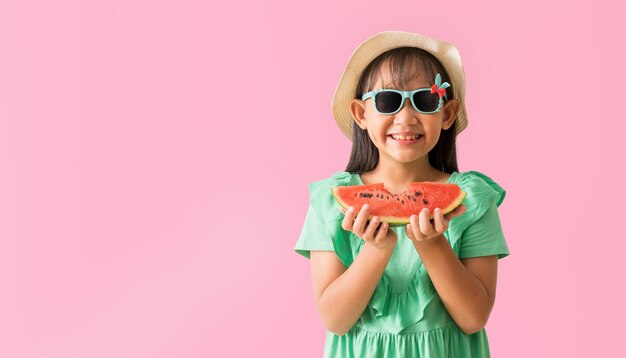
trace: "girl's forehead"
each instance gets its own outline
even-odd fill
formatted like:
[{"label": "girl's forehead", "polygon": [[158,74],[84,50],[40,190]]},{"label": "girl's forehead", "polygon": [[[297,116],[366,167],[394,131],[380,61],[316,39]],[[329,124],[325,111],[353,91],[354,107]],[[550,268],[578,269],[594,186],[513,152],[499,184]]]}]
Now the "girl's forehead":
[{"label": "girl's forehead", "polygon": [[434,79],[428,79],[428,74],[419,66],[415,64],[412,64],[402,69],[401,73],[392,73],[387,63],[382,65],[374,83],[375,88],[394,88],[399,86],[405,89],[411,89],[423,87],[430,87],[434,83]]}]

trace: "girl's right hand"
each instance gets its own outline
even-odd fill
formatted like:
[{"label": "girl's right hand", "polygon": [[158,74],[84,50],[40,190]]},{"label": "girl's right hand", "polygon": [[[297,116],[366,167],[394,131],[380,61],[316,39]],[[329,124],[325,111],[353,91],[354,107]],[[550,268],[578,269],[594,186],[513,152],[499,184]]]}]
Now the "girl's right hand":
[{"label": "girl's right hand", "polygon": [[350,207],[347,213],[344,208],[340,206],[340,211],[345,214],[342,224],[342,229],[352,232],[366,242],[377,248],[385,250],[393,250],[397,241],[397,235],[394,231],[389,229],[388,223],[381,223],[379,218],[375,215],[368,224],[367,220],[369,213],[369,205],[365,204],[361,209],[355,220],[355,212],[354,207]]}]

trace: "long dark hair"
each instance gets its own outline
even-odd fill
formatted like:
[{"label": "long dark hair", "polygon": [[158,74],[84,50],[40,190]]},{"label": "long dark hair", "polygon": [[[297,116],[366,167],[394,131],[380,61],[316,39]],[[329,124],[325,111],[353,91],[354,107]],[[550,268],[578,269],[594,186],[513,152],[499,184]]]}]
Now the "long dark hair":
[{"label": "long dark hair", "polygon": [[[382,64],[389,59],[389,68],[392,75],[392,84],[398,88],[402,88],[411,81],[416,74],[410,74],[407,70],[419,63],[428,78],[434,79],[437,73],[441,73],[442,81],[452,84],[447,93],[447,100],[453,99],[454,88],[445,69],[433,55],[422,49],[411,47],[400,47],[385,52],[372,61],[365,69],[359,81],[354,98],[360,98],[362,94],[372,90],[381,70]],[[353,144],[349,162],[345,171],[360,174],[371,171],[379,164],[379,152],[369,137],[367,131],[362,129],[353,120]],[[430,165],[447,173],[458,171],[456,152],[456,123],[447,130],[442,130],[438,142],[428,155]]]}]

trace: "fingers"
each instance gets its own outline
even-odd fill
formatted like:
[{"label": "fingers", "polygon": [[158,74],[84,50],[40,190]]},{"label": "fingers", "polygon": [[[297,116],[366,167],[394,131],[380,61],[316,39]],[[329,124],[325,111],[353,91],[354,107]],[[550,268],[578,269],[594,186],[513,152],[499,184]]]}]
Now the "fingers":
[{"label": "fingers", "polygon": [[[418,214],[410,215],[409,222],[405,228],[406,236],[412,240],[423,240],[441,235],[448,229],[450,221],[455,217],[463,214],[466,210],[466,206],[462,204],[446,215],[445,216],[440,208],[435,208],[432,220],[430,217],[430,213],[429,209],[425,208]],[[369,205],[365,204],[361,208],[357,214],[353,206],[347,210],[342,207],[338,208],[344,215],[342,222],[342,228],[347,231],[351,231],[358,236],[367,241],[375,241],[382,240],[386,235],[389,227],[387,223],[381,223],[380,218],[374,215],[368,224],[370,210]]]},{"label": "fingers", "polygon": [[352,230],[357,236],[362,237],[366,224],[369,212],[369,205],[365,204],[361,207],[361,209],[355,220],[353,225],[352,226]]},{"label": "fingers", "polygon": [[342,222],[342,228],[347,231],[352,230],[352,227],[354,219],[354,208],[350,207],[346,213]]},{"label": "fingers", "polygon": [[374,240],[379,242],[383,240],[386,236],[388,229],[389,226],[387,222],[383,222],[380,226],[377,233],[374,239]]},{"label": "fingers", "polygon": [[347,231],[351,231],[358,236],[367,241],[382,240],[386,235],[388,227],[388,223],[381,222],[379,217],[375,216],[368,222],[368,218],[370,211],[369,205],[365,204],[361,209],[359,213],[355,214],[354,207],[350,207],[347,211],[341,207],[340,209],[345,215],[342,221],[342,228]]},{"label": "fingers", "polygon": [[362,207],[357,215],[356,211],[354,207],[350,206],[346,212],[344,209],[345,215],[342,221],[342,228],[347,231],[351,231],[359,236],[361,236],[363,233],[369,212],[369,206],[366,204]]},{"label": "fingers", "polygon": [[446,229],[447,231],[448,224],[448,220],[445,219],[442,212],[439,208],[435,208],[434,219],[434,229],[435,229],[437,233],[443,233]]},{"label": "fingers", "polygon": [[459,206],[452,211],[448,213],[444,216],[448,223],[454,218],[458,216],[460,216],[466,212],[466,207],[464,204],[460,204]]},{"label": "fingers", "polygon": [[379,220],[378,216],[374,216],[370,221],[361,238],[366,241],[370,241],[374,239],[376,229],[378,228]]},{"label": "fingers", "polygon": [[425,208],[419,214],[418,220],[419,226],[419,231],[420,231],[422,235],[426,236],[431,235],[434,233],[434,229],[433,229],[431,224],[430,223],[430,214],[429,210]]},{"label": "fingers", "polygon": [[417,215],[411,215],[409,219],[409,223],[406,228],[406,235],[412,240],[416,240],[420,241],[443,234],[448,228],[449,220],[445,218],[440,208],[436,208],[433,214],[432,224],[430,217],[430,212],[426,207]]}]

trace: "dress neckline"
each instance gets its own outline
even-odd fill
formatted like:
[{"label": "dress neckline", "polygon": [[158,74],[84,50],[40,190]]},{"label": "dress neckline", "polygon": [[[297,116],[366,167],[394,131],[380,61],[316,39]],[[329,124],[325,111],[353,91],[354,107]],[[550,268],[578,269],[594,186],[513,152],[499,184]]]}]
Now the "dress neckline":
[{"label": "dress neckline", "polygon": [[[457,171],[453,171],[450,176],[445,183],[450,183],[454,180],[451,180],[456,177],[458,174],[458,172]],[[361,185],[365,185],[360,176],[361,175],[357,173],[353,173],[353,175],[356,179],[357,182]]]}]

